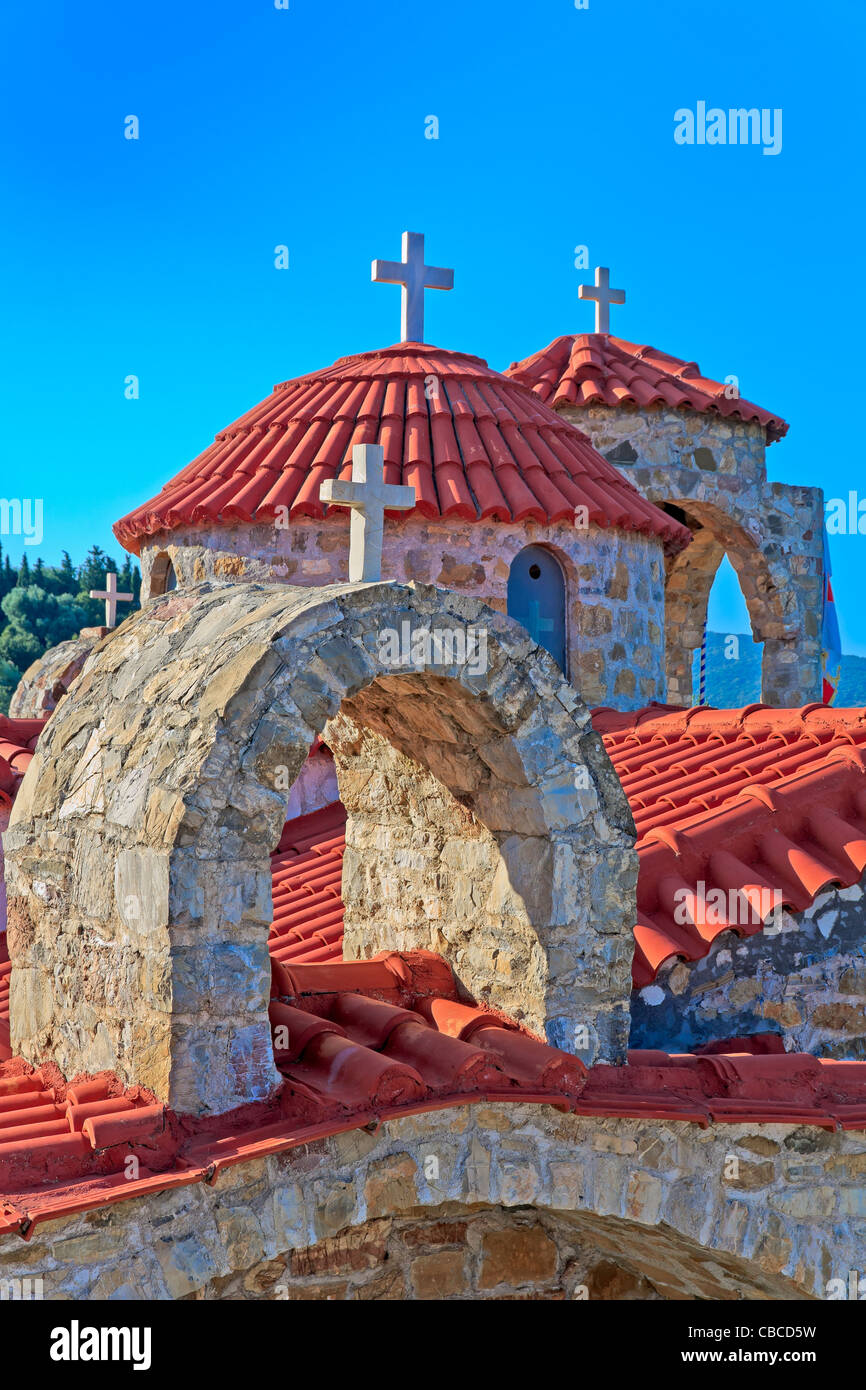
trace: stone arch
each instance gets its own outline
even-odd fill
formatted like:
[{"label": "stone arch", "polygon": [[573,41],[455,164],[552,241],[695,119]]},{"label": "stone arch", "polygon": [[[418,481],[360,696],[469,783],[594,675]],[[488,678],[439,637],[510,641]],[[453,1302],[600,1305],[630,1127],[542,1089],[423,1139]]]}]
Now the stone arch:
[{"label": "stone arch", "polygon": [[768,703],[782,703],[779,698],[773,699],[774,665],[782,649],[801,638],[806,617],[799,609],[788,567],[762,547],[743,517],[738,516],[732,500],[730,512],[717,503],[698,498],[669,496],[651,499],[666,507],[693,530],[693,543],[666,563],[666,667],[668,699],[674,703],[690,706],[695,698],[692,686],[692,656],[701,641],[711,588],[721,561],[727,555],[737,575],[748,610],[754,642],[764,643],[763,694]]},{"label": "stone arch", "polygon": [[264,1097],[277,1085],[267,1018],[270,974],[267,938],[271,914],[270,854],[284,820],[288,795],[316,735],[326,732],[348,814],[345,880],[347,955],[365,955],[388,946],[444,948],[466,988],[571,1051],[586,1032],[585,1060],[623,1061],[627,1040],[636,862],[633,822],[624,794],[580,697],[520,627],[479,602],[425,586],[384,584],[295,589],[282,585],[210,584],[149,603],[101,646],[49,726],[18,796],[7,840],[12,1046],[31,1061],[52,1057],[66,1073],[111,1068],[126,1082],[146,1085],[176,1110],[213,1113]]},{"label": "stone arch", "polygon": [[[647,1227],[614,1215],[556,1209],[548,1206],[450,1202],[427,1208],[419,1206],[375,1216],[306,1248],[293,1251],[286,1262],[287,1293],[296,1298],[427,1300],[431,1299],[631,1301],[767,1299],[806,1300],[810,1296],[790,1280],[738,1255],[707,1249],[669,1226]],[[216,1296],[233,1297],[237,1288],[255,1288],[258,1281],[276,1277],[272,1261],[263,1261],[259,1267],[242,1271]],[[393,1184],[387,1194],[399,1198],[399,1184]]]}]

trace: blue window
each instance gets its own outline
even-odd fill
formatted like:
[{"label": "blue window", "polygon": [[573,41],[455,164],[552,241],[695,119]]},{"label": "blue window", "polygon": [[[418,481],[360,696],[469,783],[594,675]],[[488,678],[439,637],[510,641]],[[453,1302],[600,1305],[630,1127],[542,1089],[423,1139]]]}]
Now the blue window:
[{"label": "blue window", "polygon": [[525,547],[515,558],[510,569],[507,594],[507,610],[509,615],[524,626],[536,642],[550,653],[565,673],[566,666],[565,582],[563,572],[556,558],[542,546]]}]

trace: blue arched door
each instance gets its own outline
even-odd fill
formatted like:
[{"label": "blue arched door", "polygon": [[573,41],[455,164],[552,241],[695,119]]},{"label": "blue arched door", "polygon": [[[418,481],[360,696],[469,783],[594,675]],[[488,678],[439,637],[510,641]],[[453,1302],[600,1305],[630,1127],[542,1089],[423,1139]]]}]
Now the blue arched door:
[{"label": "blue arched door", "polygon": [[525,547],[515,558],[510,569],[507,594],[507,613],[524,626],[536,642],[550,653],[565,673],[566,669],[565,581],[561,567],[553,555],[541,546]]}]

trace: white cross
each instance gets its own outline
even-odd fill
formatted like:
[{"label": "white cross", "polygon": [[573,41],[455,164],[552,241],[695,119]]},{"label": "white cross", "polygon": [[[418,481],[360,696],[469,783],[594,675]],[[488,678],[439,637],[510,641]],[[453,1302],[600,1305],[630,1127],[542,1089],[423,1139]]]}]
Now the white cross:
[{"label": "white cross", "polygon": [[351,481],[334,479],[325,480],[320,487],[320,500],[331,505],[346,506],[351,509],[350,528],[349,582],[371,582],[381,579],[381,570],[384,516],[384,509],[410,510],[415,504],[415,487],[384,484],[384,451],[381,445],[364,444],[353,446]]},{"label": "white cross", "polygon": [[620,289],[611,289],[609,285],[609,269],[604,267],[595,267],[595,286],[581,285],[578,290],[579,298],[596,302],[595,317],[595,332],[599,334],[608,334],[610,330],[609,304],[624,304],[626,298],[625,291]]},{"label": "white cross", "polygon": [[113,629],[116,623],[118,602],[132,602],[135,596],[131,593],[117,591],[117,575],[113,572],[107,572],[106,579],[106,591],[90,591],[90,598],[104,599],[106,603],[106,626]]},{"label": "white cross", "polygon": [[401,285],[401,341],[424,342],[424,288],[447,290],[453,289],[453,270],[424,265],[424,235],[406,231],[402,238],[402,260],[398,262],[379,260],[372,261],[372,281]]}]

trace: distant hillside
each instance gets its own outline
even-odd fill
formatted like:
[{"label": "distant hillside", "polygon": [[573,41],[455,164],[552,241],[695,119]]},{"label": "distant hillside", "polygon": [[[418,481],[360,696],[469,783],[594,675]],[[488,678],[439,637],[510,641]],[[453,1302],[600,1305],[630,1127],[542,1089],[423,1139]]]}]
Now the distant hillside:
[{"label": "distant hillside", "polygon": [[[755,644],[749,634],[735,634],[739,653],[733,656],[734,646],[731,635],[709,632],[706,697],[709,704],[722,708],[737,708],[760,700],[760,688],[762,644]],[[853,707],[866,706],[866,658],[852,655],[843,657],[842,677],[835,705],[839,707]],[[695,703],[698,699],[699,652],[695,656],[693,672]]]}]

